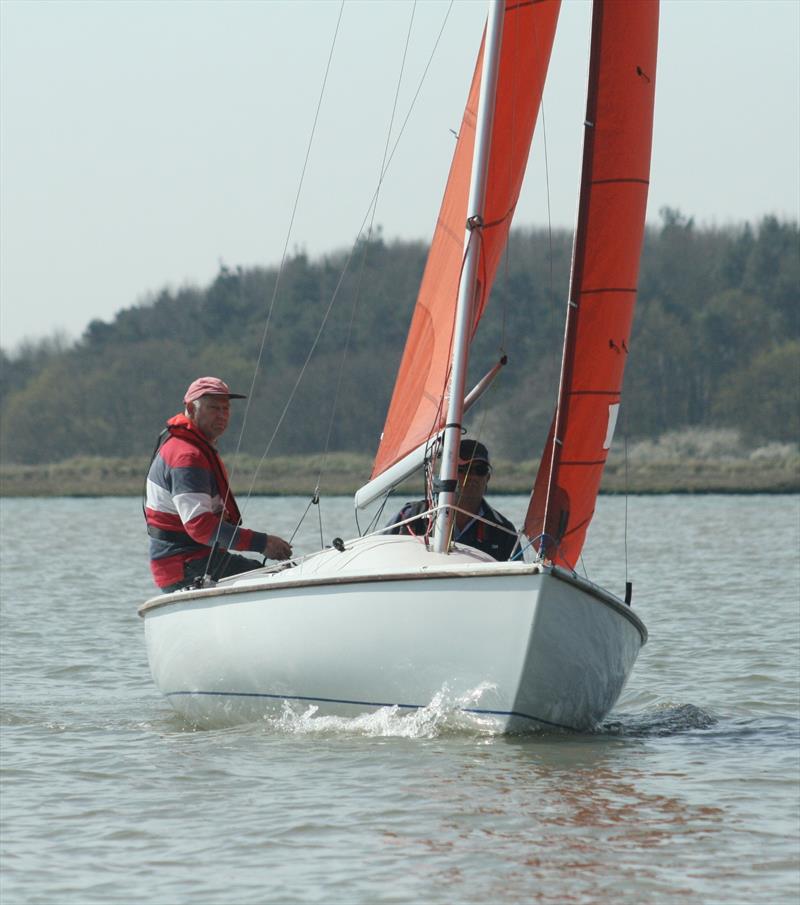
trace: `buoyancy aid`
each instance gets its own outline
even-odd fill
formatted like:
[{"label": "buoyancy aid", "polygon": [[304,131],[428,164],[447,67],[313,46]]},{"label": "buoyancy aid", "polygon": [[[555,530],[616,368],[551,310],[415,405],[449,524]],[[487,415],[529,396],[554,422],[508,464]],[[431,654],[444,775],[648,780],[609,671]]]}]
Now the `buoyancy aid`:
[{"label": "buoyancy aid", "polygon": [[[179,439],[191,445],[200,451],[208,463],[215,480],[219,494],[223,502],[223,520],[239,527],[243,521],[237,504],[229,486],[227,472],[216,448],[186,415],[179,413],[168,420],[165,429],[160,435],[151,459],[150,466],[163,446],[172,438]],[[167,531],[150,524],[143,500],[143,508],[149,536],[167,541],[184,543],[189,546],[203,547],[186,532],[179,530]]]}]

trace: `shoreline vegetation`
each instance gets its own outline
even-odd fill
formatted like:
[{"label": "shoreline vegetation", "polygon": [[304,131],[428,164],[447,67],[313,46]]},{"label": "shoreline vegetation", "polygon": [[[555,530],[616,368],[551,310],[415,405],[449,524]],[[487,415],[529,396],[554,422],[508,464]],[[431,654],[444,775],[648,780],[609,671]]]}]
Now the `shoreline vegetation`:
[{"label": "shoreline vegetation", "polygon": [[[600,492],[607,494],[621,494],[800,493],[800,452],[797,444],[773,443],[757,449],[743,449],[736,431],[685,431],[665,435],[655,441],[648,440],[628,444],[627,457],[624,448],[614,445],[606,465]],[[0,464],[0,497],[54,497],[141,496],[148,464],[147,457],[112,458],[83,456],[52,464]],[[368,478],[372,463],[371,456],[336,451],[326,455],[279,456],[265,460],[255,475],[259,460],[253,456],[226,457],[235,494],[242,499],[248,494],[311,496],[318,481],[322,496],[352,495]],[[514,462],[498,458],[494,463],[489,495],[530,493],[538,463],[534,460]],[[396,496],[420,497],[423,482],[419,474],[395,490]]]},{"label": "shoreline vegetation", "polygon": [[[221,268],[209,285],[157,290],[117,313],[112,321],[93,320],[76,342],[57,335],[0,354],[0,462],[10,466],[3,476],[9,493],[30,492],[137,492],[138,480],[128,475],[129,465],[104,466],[102,460],[149,456],[160,425],[180,408],[183,389],[200,374],[220,374],[232,388],[249,387],[247,404],[234,407],[223,453],[233,448],[230,438],[241,436],[240,452],[258,458],[267,447],[271,456],[303,456],[291,465],[269,459],[256,491],[310,493],[316,483],[319,451],[327,448],[363,456],[372,453],[382,430],[426,258],[424,241],[384,241],[379,233],[354,247],[311,258],[298,250],[278,267]],[[643,452],[641,473],[629,441],[629,487],[636,491],[774,489],[786,486],[782,467],[750,456],[754,448],[800,440],[800,326],[797,288],[800,283],[799,224],[766,216],[759,223],[703,229],[676,210],[664,208],[661,227],[648,227],[639,273],[637,314],[629,337],[622,418],[618,430],[658,448]],[[491,490],[530,488],[531,464],[544,447],[558,387],[564,336],[564,306],[573,246],[570,230],[512,229],[505,261],[470,352],[470,388],[505,355],[507,364],[465,423],[471,435],[485,436],[497,464]],[[661,441],[667,431],[737,431],[750,450],[665,448]],[[347,462],[337,456],[337,464],[322,485],[323,492],[349,492],[364,481],[372,467],[364,457]],[[50,480],[51,469],[20,473],[11,463],[41,465],[97,457]],[[624,477],[608,471],[606,491],[624,488]],[[265,301],[277,301],[266,330]],[[422,360],[413,365],[421,380]]]}]

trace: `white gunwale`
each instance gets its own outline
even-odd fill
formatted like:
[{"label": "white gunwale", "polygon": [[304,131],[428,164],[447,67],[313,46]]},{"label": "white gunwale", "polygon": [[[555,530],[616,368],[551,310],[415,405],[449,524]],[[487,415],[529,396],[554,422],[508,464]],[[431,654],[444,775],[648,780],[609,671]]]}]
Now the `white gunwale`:
[{"label": "white gunwale", "polygon": [[291,589],[354,584],[419,581],[425,582],[438,579],[468,579],[492,576],[548,574],[558,580],[577,587],[599,602],[618,612],[638,629],[644,645],[649,637],[646,626],[627,604],[600,586],[558,567],[540,564],[498,562],[477,564],[467,567],[459,566],[420,572],[396,572],[352,574],[320,577],[310,577],[278,581],[271,580],[278,575],[285,576],[289,570],[272,571],[260,581],[254,581],[245,573],[211,587],[194,590],[183,590],[152,598],[139,607],[138,613],[141,618],[154,610],[179,605],[194,600],[202,600],[258,593],[276,593]]}]

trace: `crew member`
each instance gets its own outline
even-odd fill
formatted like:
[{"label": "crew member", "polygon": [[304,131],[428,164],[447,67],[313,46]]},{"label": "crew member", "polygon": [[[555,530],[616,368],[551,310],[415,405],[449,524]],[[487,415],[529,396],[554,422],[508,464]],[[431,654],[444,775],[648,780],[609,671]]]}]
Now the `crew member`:
[{"label": "crew member", "polygon": [[169,419],[160,444],[151,463],[146,484],[145,514],[150,542],[150,566],[156,584],[166,593],[190,586],[206,574],[215,580],[259,568],[260,561],[230,551],[247,551],[277,560],[287,560],[292,554],[291,544],[277,536],[244,528],[236,502],[229,487],[227,472],[216,448],[216,442],[228,426],[231,399],[247,398],[240,394],[231,393],[227,384],[217,377],[201,377],[190,384],[184,397],[184,412]]},{"label": "crew member", "polygon": [[[517,532],[511,522],[490,506],[484,498],[491,474],[491,466],[487,447],[478,441],[466,439],[460,442],[458,466],[458,481],[453,536],[455,542],[468,545],[487,553],[497,560],[504,561],[510,558],[517,544]],[[398,527],[397,523],[430,509],[432,505],[426,499],[406,504],[391,521],[387,533],[400,534],[426,535],[431,529],[429,517],[423,517]]]}]

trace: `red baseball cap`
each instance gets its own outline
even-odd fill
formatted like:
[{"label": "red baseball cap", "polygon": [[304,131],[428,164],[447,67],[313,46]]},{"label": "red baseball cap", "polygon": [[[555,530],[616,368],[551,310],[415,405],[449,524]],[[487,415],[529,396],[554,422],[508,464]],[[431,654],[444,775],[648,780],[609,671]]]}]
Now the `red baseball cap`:
[{"label": "red baseball cap", "polygon": [[197,379],[190,384],[184,396],[184,403],[188,404],[206,395],[212,395],[225,396],[231,399],[242,399],[247,397],[241,394],[232,393],[226,383],[219,378],[215,377],[205,376]]}]

